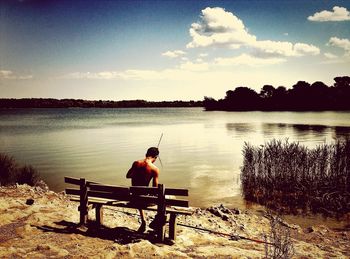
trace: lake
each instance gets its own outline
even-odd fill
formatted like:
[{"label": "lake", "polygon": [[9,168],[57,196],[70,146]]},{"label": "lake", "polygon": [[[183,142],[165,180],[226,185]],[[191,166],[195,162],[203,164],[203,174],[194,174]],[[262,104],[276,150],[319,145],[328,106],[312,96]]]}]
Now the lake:
[{"label": "lake", "polygon": [[156,165],[161,169],[160,182],[170,187],[181,187],[190,189],[190,205],[195,206],[208,206],[222,203],[229,206],[244,207],[240,194],[240,169],[243,159],[241,152],[245,141],[255,145],[261,145],[272,138],[296,141],[311,147],[324,143],[331,143],[337,138],[350,135],[350,112],[206,112],[201,108],[164,108],[94,109],[0,109],[0,151],[12,155],[21,164],[30,164],[34,166],[53,190],[61,192],[64,188],[63,176],[81,177],[100,182],[127,186],[131,181],[125,178],[126,173],[134,160],[143,158],[148,147],[157,145],[163,132],[163,136],[160,146],[161,163],[157,160]]}]

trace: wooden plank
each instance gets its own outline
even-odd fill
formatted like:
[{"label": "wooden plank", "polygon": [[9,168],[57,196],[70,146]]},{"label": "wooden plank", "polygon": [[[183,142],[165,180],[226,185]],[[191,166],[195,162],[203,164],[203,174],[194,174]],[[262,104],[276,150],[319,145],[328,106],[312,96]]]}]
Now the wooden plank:
[{"label": "wooden plank", "polygon": [[65,175],[64,179],[65,183],[77,185],[80,185],[80,180],[79,178],[67,177]]},{"label": "wooden plank", "polygon": [[138,186],[132,186],[131,188],[130,186],[130,191],[132,194],[143,195],[157,195],[158,193],[158,188],[156,187],[139,186]]},{"label": "wooden plank", "polygon": [[110,185],[94,184],[90,183],[89,186],[91,191],[111,192],[118,194],[124,195],[128,195],[130,191],[128,187],[125,187]]},{"label": "wooden plank", "polygon": [[[113,205],[115,204],[111,205],[112,206],[126,208],[130,208],[137,209],[141,206],[139,206],[133,203],[116,203],[118,204]],[[146,207],[146,206],[141,208],[144,210],[155,211],[157,211],[157,206],[152,204],[151,205]]]},{"label": "wooden plank", "polygon": [[88,197],[87,192],[86,181],[84,178],[80,178],[80,224],[83,225],[87,224],[88,218]]},{"label": "wooden plank", "polygon": [[176,241],[176,226],[177,228],[176,218],[177,214],[175,213],[170,213],[169,226],[169,238],[172,240]]},{"label": "wooden plank", "polygon": [[189,207],[189,203],[188,200],[172,199],[165,199],[165,204],[169,206],[187,207]]},{"label": "wooden plank", "polygon": [[92,184],[102,184],[100,183],[91,181],[87,181],[86,183],[88,187]]},{"label": "wooden plank", "polygon": [[156,204],[158,203],[158,199],[157,197],[147,196],[136,196],[132,195],[130,201],[134,203],[141,204]]},{"label": "wooden plank", "polygon": [[109,192],[91,191],[92,190],[88,191],[88,197],[94,197],[108,199],[116,200],[129,201],[131,196],[130,197],[129,193],[125,194],[115,193]]},{"label": "wooden plank", "polygon": [[158,199],[157,206],[157,214],[155,220],[157,220],[157,227],[158,229],[156,231],[158,240],[161,242],[164,242],[165,234],[166,214],[165,196],[165,192],[163,184],[158,184],[158,196],[157,201]]},{"label": "wooden plank", "polygon": [[189,196],[189,194],[188,189],[180,189],[170,188],[166,188],[165,191],[165,195],[169,195],[182,196]]},{"label": "wooden plank", "polygon": [[103,208],[101,204],[97,204],[96,209],[95,207],[96,213],[96,222],[97,226],[101,226],[99,225],[103,224]]},{"label": "wooden plank", "polygon": [[65,193],[69,195],[75,195],[80,196],[81,190],[79,189],[73,189],[67,188],[66,190],[65,188]]}]

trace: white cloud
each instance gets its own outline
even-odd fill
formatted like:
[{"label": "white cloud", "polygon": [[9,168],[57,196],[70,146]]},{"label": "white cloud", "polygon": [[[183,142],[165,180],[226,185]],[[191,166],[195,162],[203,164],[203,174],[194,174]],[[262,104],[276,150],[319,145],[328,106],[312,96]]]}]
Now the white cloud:
[{"label": "white cloud", "polygon": [[333,11],[329,11],[325,10],[320,12],[317,12],[313,15],[308,17],[307,19],[310,21],[320,22],[335,21],[349,21],[350,19],[350,13],[346,8],[342,7],[334,6],[333,9]]},{"label": "white cloud", "polygon": [[298,43],[294,44],[290,42],[275,41],[267,40],[257,40],[256,36],[249,33],[245,27],[243,22],[237,17],[233,13],[225,11],[225,9],[218,7],[212,8],[208,7],[203,10],[200,22],[192,24],[189,32],[192,38],[191,42],[187,44],[187,48],[218,46],[226,47],[232,49],[238,49],[242,47],[245,47],[253,50],[252,54],[257,56],[259,58],[284,57],[295,57],[307,55],[317,55],[321,52],[316,46],[303,43]]},{"label": "white cloud", "polygon": [[338,58],[338,56],[331,53],[324,53],[324,56],[328,59],[334,59]]},{"label": "white cloud", "polygon": [[196,71],[198,72],[203,71],[207,71],[209,68],[209,64],[204,62],[194,63],[189,61],[180,65],[180,69],[190,71]]},{"label": "white cloud", "polygon": [[181,50],[175,50],[173,51],[169,51],[162,53],[162,56],[165,56],[171,58],[176,58],[182,56],[186,54],[187,53]]},{"label": "white cloud", "polygon": [[296,43],[293,48],[294,54],[294,56],[314,55],[316,55],[320,54],[320,49],[317,47],[313,45],[302,43]]},{"label": "white cloud", "polygon": [[1,79],[16,80],[24,80],[31,79],[34,77],[31,75],[18,75],[13,72],[14,71],[8,70],[0,70],[0,81]]},{"label": "white cloud", "polygon": [[331,37],[328,43],[329,45],[337,47],[344,49],[346,54],[349,55],[350,55],[350,40],[348,39],[342,39],[335,37]]},{"label": "white cloud", "polygon": [[91,72],[75,72],[67,74],[59,78],[62,79],[85,79],[106,80],[113,80],[118,79],[127,80],[131,79],[132,80],[154,80],[163,79],[162,73],[158,71],[152,70],[136,70],[128,69],[130,70],[120,71],[113,71]]},{"label": "white cloud", "polygon": [[243,22],[237,17],[230,12],[226,12],[225,9],[218,7],[212,8],[208,7],[203,10],[200,23],[192,23],[190,30],[190,34],[192,38],[192,42],[188,43],[186,48],[205,47],[216,45],[225,45],[230,46],[234,48],[239,46],[247,42],[255,41],[255,36],[249,34],[245,28]]},{"label": "white cloud", "polygon": [[208,55],[208,53],[200,53],[199,56],[201,58],[207,57]]},{"label": "white cloud", "polygon": [[240,56],[229,58],[219,58],[215,59],[215,63],[216,65],[225,66],[229,66],[236,65],[234,66],[240,65],[255,66],[270,65],[282,63],[286,61],[285,59],[281,58],[259,58],[246,54],[241,54]]}]

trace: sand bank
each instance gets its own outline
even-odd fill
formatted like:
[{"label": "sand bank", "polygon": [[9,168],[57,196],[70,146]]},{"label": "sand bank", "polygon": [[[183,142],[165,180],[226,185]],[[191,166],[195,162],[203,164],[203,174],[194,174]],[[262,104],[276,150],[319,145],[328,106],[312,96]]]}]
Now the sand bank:
[{"label": "sand bank", "polygon": [[[176,243],[172,245],[159,244],[154,242],[154,236],[151,229],[147,229],[146,233],[140,234],[136,232],[139,225],[137,211],[132,209],[106,208],[104,212],[104,226],[98,230],[93,223],[94,215],[93,211],[88,217],[93,221],[86,227],[76,227],[79,221],[78,204],[70,201],[64,193],[54,193],[44,186],[40,187],[31,187],[24,184],[10,187],[0,187],[0,258],[7,258],[152,258],[263,258],[265,254],[263,244],[245,240],[233,240],[226,236],[215,235],[205,231],[179,226]],[[264,234],[269,233],[270,229],[269,221],[266,217],[247,211],[240,211],[218,206],[205,209],[193,208],[195,212],[192,216],[184,216],[179,218],[180,223],[234,235],[239,235],[261,240]],[[322,225],[305,228],[285,223],[290,228],[295,252],[295,258],[350,258],[350,229],[331,229]],[[151,212],[147,212],[148,222],[155,215]]]}]

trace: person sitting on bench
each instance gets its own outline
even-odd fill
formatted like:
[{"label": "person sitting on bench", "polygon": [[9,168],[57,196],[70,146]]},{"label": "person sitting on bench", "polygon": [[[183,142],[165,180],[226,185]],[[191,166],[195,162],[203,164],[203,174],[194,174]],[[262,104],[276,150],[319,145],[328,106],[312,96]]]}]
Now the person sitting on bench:
[{"label": "person sitting on bench", "polygon": [[[150,147],[147,151],[144,159],[138,160],[133,162],[132,167],[128,171],[126,177],[131,179],[132,186],[148,186],[152,179],[152,186],[157,188],[158,184],[158,179],[160,171],[154,164],[159,154],[159,149],[155,147]],[[141,225],[137,231],[143,233],[146,229],[146,222],[144,213],[141,206],[139,209],[141,220]]]}]

